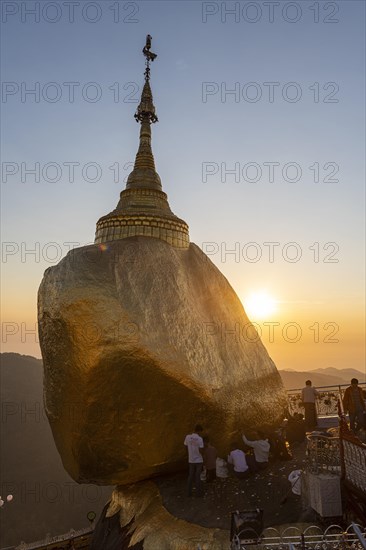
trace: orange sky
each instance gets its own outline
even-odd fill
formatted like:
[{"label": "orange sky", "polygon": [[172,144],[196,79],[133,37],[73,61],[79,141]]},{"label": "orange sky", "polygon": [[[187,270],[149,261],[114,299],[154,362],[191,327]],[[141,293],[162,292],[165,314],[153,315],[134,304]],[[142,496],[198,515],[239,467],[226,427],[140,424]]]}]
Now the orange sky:
[{"label": "orange sky", "polygon": [[[267,350],[279,369],[307,370],[330,367],[341,368],[353,368],[365,372],[364,319],[361,305],[356,303],[348,304],[340,299],[334,303],[318,289],[313,301],[306,301],[308,289],[304,295],[301,276],[298,281],[291,277],[289,284],[285,284],[286,269],[282,272],[279,284],[276,280],[266,281],[261,269],[247,271],[243,274],[243,266],[238,266],[216,262],[218,266],[229,279],[243,302],[255,291],[265,290],[275,301],[275,311],[268,315],[258,316],[253,311],[250,317],[256,327]],[[37,291],[44,269],[48,266],[40,263],[26,264],[15,260],[4,265],[3,273],[8,274],[6,287],[3,287],[2,312],[2,352],[15,352],[41,357],[36,326],[36,301]],[[297,292],[297,284],[299,284],[298,295],[303,298],[298,300],[293,299]],[[307,273],[308,281],[310,274],[309,269]],[[328,284],[328,292],[332,288]]]}]

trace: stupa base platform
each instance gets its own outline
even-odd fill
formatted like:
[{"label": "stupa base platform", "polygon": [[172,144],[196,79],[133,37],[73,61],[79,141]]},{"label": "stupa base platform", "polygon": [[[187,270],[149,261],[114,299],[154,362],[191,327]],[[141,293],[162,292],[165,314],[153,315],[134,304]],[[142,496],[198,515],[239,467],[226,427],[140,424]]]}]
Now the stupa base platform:
[{"label": "stupa base platform", "polygon": [[[279,526],[294,526],[298,529],[304,527],[317,524],[317,515],[310,509],[303,510],[301,497],[290,494],[283,506],[278,505],[289,488],[288,476],[291,471],[302,467],[303,450],[304,444],[298,446],[295,459],[289,462],[275,462],[269,465],[268,469],[246,480],[241,480],[231,477],[208,483],[203,482],[204,488],[204,497],[187,497],[187,476],[186,472],[161,477],[127,486],[119,486],[113,492],[111,500],[105,514],[107,521],[114,521],[128,536],[128,548],[135,550],[198,550],[229,550],[231,513],[236,510],[255,510],[259,508],[264,509],[263,524],[264,529],[272,527],[282,530]],[[98,522],[94,536],[101,536],[102,521]],[[98,546],[92,546],[89,550],[97,550]],[[104,550],[109,550],[109,546],[103,546]]]}]

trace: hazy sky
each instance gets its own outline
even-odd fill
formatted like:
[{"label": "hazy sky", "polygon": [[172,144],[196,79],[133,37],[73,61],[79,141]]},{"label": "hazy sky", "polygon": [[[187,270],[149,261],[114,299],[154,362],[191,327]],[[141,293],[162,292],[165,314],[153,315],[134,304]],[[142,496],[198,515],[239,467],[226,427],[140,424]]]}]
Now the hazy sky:
[{"label": "hazy sky", "polygon": [[153,36],[153,49],[159,56],[152,66],[152,86],[159,122],[153,126],[153,148],[157,168],[173,211],[190,225],[190,239],[206,252],[230,282],[245,305],[257,293],[266,292],[276,308],[260,317],[257,303],[251,316],[278,368],[353,367],[364,371],[364,240],[365,59],[365,5],[364,1],[231,2],[167,1],[27,2],[2,1],[2,295],[2,350],[41,356],[35,333],[37,292],[44,270],[59,261],[71,247],[93,242],[96,221],[115,207],[137,150],[139,129],[133,117],[143,82],[144,60],[141,52],[147,32]]}]

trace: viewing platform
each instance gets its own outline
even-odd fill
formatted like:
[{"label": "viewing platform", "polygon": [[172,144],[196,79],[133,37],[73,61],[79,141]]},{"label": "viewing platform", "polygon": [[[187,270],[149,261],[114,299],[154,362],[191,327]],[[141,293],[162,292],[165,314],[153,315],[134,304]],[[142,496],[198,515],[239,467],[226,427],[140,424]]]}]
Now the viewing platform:
[{"label": "viewing platform", "polygon": [[[316,402],[316,407],[319,425],[321,427],[330,427],[338,425],[338,420],[339,410],[338,405],[340,401],[343,401],[345,391],[349,384],[345,384],[341,385],[316,386],[319,396]],[[301,393],[302,388],[293,389],[287,390],[288,400],[288,409],[290,414],[299,413],[303,413],[304,409],[301,405],[302,402]],[[366,382],[359,382],[359,386],[366,392]]]},{"label": "viewing platform", "polygon": [[[291,460],[283,460],[272,457],[267,469],[245,480],[238,480],[230,476],[205,485],[205,494],[202,499],[185,497],[186,473],[158,477],[152,481],[161,498],[162,506],[172,517],[205,527],[218,529],[227,539],[227,550],[239,550],[244,548],[262,550],[331,550],[366,549],[366,445],[349,430],[340,401],[347,385],[318,387],[319,397],[317,402],[318,422],[317,430],[307,434],[304,441],[290,443]],[[94,528],[94,524],[84,529],[30,543],[23,543],[5,550],[67,550],[86,549],[90,547]],[[253,514],[257,510],[264,510],[260,533],[235,527],[235,511],[249,511]],[[288,390],[288,409],[291,414],[302,411],[300,389]],[[301,471],[301,496],[293,493],[288,478],[295,471]],[[124,541],[120,548],[140,550],[142,545],[127,546],[130,539],[127,528],[121,532]],[[201,544],[186,550],[210,550],[210,545]],[[366,388],[365,382],[360,387]]]}]

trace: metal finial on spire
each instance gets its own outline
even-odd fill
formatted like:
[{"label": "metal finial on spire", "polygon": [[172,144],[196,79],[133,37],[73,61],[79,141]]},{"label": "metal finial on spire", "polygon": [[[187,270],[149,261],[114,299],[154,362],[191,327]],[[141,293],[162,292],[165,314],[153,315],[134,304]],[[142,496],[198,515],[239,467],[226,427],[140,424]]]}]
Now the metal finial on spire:
[{"label": "metal finial on spire", "polygon": [[157,54],[155,54],[152,52],[150,52],[151,46],[152,38],[150,34],[148,34],[146,38],[146,43],[142,51],[146,58],[148,64],[150,61],[154,61],[157,56]]},{"label": "metal finial on spire", "polygon": [[158,55],[150,51],[151,47],[152,38],[149,33],[146,38],[146,43],[142,51],[146,59],[145,63],[146,67],[144,74],[145,78],[145,82],[141,97],[140,103],[134,116],[137,122],[143,122],[154,123],[158,121],[158,118],[155,113],[155,108],[153,104],[153,99],[149,81],[150,79],[150,61],[154,62],[157,56]]}]

